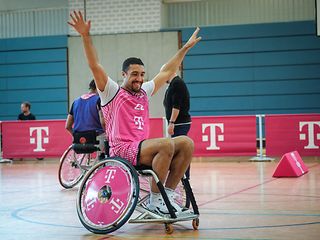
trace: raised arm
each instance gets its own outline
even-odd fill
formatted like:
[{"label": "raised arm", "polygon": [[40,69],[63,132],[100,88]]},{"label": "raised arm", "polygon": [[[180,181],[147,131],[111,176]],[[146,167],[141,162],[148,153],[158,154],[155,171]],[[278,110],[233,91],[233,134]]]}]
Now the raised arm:
[{"label": "raised arm", "polygon": [[201,37],[196,36],[200,30],[198,26],[188,41],[164,66],[156,76],[154,79],[155,85],[154,92],[153,90],[153,95],[176,73],[184,58],[187,52],[196,44],[201,40]]},{"label": "raised arm", "polygon": [[81,36],[88,64],[94,77],[97,88],[101,91],[103,91],[104,90],[108,80],[108,77],[105,71],[101,65],[100,65],[96,51],[93,45],[90,35],[91,20],[87,21],[84,20],[81,12],[79,11],[80,12],[72,11],[74,12],[70,14],[72,21],[68,22],[68,24],[72,26]]}]

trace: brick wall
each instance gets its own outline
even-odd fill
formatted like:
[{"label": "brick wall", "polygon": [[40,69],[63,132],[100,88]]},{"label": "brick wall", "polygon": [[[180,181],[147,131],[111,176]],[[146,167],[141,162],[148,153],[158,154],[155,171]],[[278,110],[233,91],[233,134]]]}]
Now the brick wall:
[{"label": "brick wall", "polygon": [[[91,34],[127,33],[134,32],[147,32],[158,31],[161,26],[161,0],[86,0],[86,17],[92,21],[91,28]],[[78,10],[84,11],[84,0],[69,0],[69,11]],[[68,34],[72,35],[77,35],[71,27]]]}]

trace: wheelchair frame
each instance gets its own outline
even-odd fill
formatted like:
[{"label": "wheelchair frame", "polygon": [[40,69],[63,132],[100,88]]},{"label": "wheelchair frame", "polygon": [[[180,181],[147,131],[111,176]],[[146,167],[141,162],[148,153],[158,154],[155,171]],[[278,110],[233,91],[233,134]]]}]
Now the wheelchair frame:
[{"label": "wheelchair frame", "polygon": [[[98,158],[98,152],[96,157],[92,157],[94,153],[83,153],[79,154],[74,151],[73,149],[73,145],[70,145],[66,151],[64,153],[60,159],[58,174],[58,177],[60,185],[65,188],[68,189],[72,188],[79,183],[84,176],[87,171],[97,162]],[[67,173],[63,172],[67,170],[64,168],[69,168]],[[68,176],[64,176],[65,174],[69,175],[69,178],[70,179],[66,179]]]},{"label": "wheelchair frame", "polygon": [[[103,161],[96,164],[87,172],[80,186],[77,197],[77,212],[81,222],[89,231],[99,234],[105,234],[110,233],[118,229],[129,220],[129,223],[163,223],[165,226],[166,233],[171,234],[173,231],[172,223],[184,221],[192,220],[193,229],[197,230],[199,225],[199,210],[190,185],[188,179],[184,177],[182,181],[186,194],[189,198],[194,213],[183,213],[176,214],[173,209],[166,193],[164,187],[153,170],[149,169],[144,169],[136,170],[127,160],[117,157],[112,158],[107,158]],[[151,177],[155,180],[169,212],[169,215],[162,215],[152,212],[146,208],[149,195],[142,197],[140,189],[139,177]],[[129,219],[136,209],[140,214],[135,218]],[[118,183],[115,178],[121,179],[122,183]]]},{"label": "wheelchair frame", "polygon": [[[98,162],[99,158],[99,154],[101,153],[99,146],[98,148],[97,133],[94,131],[89,131],[85,132],[79,132],[74,134],[74,139],[73,144],[69,146],[60,159],[60,161],[58,173],[58,177],[60,185],[65,188],[68,189],[73,187],[79,183],[89,169]],[[64,176],[64,171],[69,171],[65,174],[69,175],[70,179],[66,179],[68,176]],[[82,140],[85,143],[81,143]],[[94,158],[94,153],[96,155]],[[105,154],[108,155],[108,153]]]}]

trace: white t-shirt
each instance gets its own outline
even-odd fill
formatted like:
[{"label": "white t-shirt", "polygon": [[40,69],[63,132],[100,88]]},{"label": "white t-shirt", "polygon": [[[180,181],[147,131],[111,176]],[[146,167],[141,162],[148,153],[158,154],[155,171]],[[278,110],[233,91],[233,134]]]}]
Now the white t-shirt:
[{"label": "white t-shirt", "polygon": [[[97,90],[101,99],[101,105],[103,106],[110,102],[114,97],[117,93],[120,87],[118,84],[109,77],[108,76],[108,81],[105,87],[104,91],[101,92],[97,87]],[[146,93],[148,97],[149,100],[154,90],[155,86],[154,80],[151,80],[151,81],[143,83],[141,87]]]}]

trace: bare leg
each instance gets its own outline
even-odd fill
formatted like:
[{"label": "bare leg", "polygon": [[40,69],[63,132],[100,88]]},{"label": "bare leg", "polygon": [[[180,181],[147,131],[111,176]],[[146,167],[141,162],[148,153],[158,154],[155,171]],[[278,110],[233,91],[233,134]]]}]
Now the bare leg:
[{"label": "bare leg", "polygon": [[166,182],[166,187],[174,190],[182,178],[191,162],[194,148],[194,144],[193,142],[189,137],[185,136],[177,136],[179,137],[172,138],[172,139],[174,143],[174,154],[170,167],[170,172]]},{"label": "bare leg", "polygon": [[[152,167],[161,182],[164,183],[168,173],[175,150],[174,149],[174,141],[169,138],[159,138],[155,139],[149,139],[144,141],[141,146],[140,157],[140,164]],[[157,193],[159,192],[159,190],[154,180],[153,179],[151,186],[151,191]]]}]

